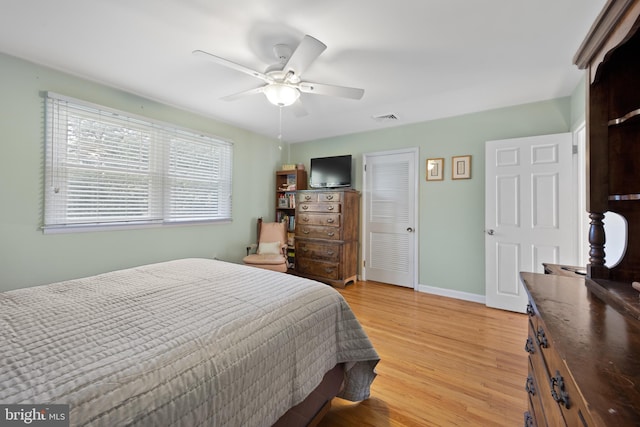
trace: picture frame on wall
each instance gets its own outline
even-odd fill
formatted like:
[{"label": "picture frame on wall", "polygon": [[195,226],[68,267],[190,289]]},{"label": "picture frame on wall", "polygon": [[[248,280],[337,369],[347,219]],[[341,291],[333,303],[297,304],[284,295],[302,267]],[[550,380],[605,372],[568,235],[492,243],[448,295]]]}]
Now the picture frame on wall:
[{"label": "picture frame on wall", "polygon": [[438,181],[444,179],[444,158],[431,158],[426,160],[426,181]]},{"label": "picture frame on wall", "polygon": [[462,156],[456,156],[452,157],[452,180],[465,179],[471,179],[471,155],[464,155]]}]

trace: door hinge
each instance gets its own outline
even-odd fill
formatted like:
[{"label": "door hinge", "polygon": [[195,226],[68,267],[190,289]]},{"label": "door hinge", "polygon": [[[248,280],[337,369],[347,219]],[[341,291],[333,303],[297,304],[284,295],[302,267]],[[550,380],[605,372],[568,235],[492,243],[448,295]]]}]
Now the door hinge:
[{"label": "door hinge", "polygon": [[572,154],[578,154],[578,145],[572,145]]},{"label": "door hinge", "polygon": [[366,260],[363,260],[363,267],[366,267]]}]

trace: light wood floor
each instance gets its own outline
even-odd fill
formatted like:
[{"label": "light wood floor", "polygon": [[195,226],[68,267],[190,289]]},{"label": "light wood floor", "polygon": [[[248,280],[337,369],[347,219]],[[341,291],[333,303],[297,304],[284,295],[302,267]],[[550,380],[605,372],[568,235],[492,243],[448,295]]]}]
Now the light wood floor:
[{"label": "light wood floor", "polygon": [[346,299],[368,334],[381,358],[373,385],[370,399],[357,403],[334,399],[331,410],[319,425],[323,427],[346,426],[517,426],[523,424],[523,414],[528,403],[524,386],[527,373],[527,358],[524,346],[527,334],[526,315],[491,309],[483,305],[414,291],[415,290],[372,282],[358,282],[340,291]]}]

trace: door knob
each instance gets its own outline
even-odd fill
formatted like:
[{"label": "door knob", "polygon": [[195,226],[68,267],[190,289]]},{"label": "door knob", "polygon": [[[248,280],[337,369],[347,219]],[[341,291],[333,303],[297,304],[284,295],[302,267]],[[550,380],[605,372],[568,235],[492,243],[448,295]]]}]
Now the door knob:
[{"label": "door knob", "polygon": [[408,227],[406,230],[409,232],[413,232],[414,231],[412,227]]},{"label": "door knob", "polygon": [[485,231],[488,233],[486,234],[490,235],[494,235],[495,231],[493,229],[489,229]]}]

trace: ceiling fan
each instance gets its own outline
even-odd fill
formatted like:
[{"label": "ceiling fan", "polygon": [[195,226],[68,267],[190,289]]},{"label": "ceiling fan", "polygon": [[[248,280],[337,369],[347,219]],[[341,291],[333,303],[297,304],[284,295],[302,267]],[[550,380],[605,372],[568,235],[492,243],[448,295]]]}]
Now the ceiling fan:
[{"label": "ceiling fan", "polygon": [[259,87],[223,97],[222,99],[231,101],[252,94],[263,93],[272,104],[282,107],[287,106],[293,106],[294,113],[299,117],[307,114],[299,99],[301,93],[316,94],[355,99],[361,99],[364,93],[363,89],[316,83],[302,80],[301,76],[304,72],[326,48],[325,44],[306,34],[294,52],[289,45],[279,44],[274,47],[274,52],[279,62],[268,67],[263,73],[201,50],[194,50],[192,54],[204,57],[218,64],[244,73],[262,80],[267,84]]}]

